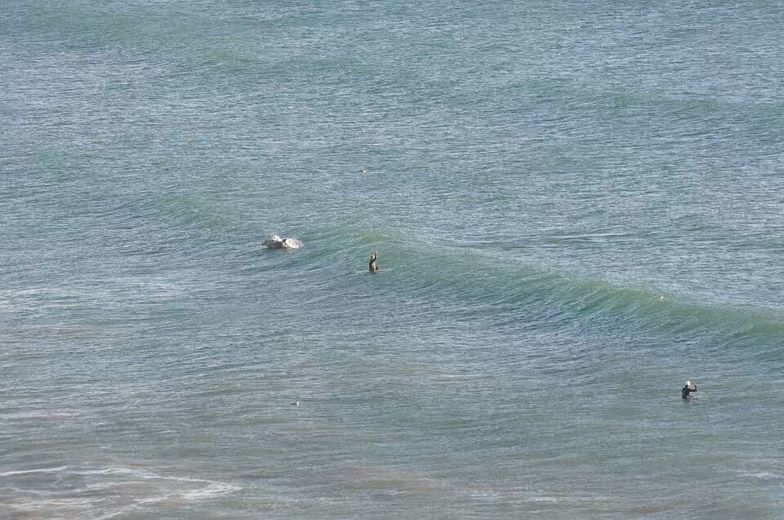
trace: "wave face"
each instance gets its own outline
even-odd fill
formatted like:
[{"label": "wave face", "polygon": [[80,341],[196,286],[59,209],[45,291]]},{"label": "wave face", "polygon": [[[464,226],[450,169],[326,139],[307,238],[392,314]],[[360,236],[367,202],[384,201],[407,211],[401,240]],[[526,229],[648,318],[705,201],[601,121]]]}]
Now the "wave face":
[{"label": "wave face", "polygon": [[[330,3],[16,1],[5,6],[0,21],[0,116],[9,130],[0,134],[0,518],[425,518],[774,518],[783,517],[780,418],[784,395],[784,189],[781,7],[775,2],[620,5],[616,2]],[[275,251],[261,246],[268,232],[302,240],[303,248]],[[699,385],[694,400],[681,401],[679,389],[687,379]],[[368,257],[378,250],[379,273],[368,274]]]}]

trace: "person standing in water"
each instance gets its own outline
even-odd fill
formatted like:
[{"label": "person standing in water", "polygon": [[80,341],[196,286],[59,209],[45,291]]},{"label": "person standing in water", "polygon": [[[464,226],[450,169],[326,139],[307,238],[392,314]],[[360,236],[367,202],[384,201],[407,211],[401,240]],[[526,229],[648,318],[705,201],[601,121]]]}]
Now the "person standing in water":
[{"label": "person standing in water", "polygon": [[377,272],[379,269],[377,261],[378,254],[376,250],[371,254],[369,262],[369,271],[372,272]]},{"label": "person standing in water", "polygon": [[682,389],[682,399],[689,399],[689,395],[691,392],[695,392],[697,391],[697,387],[696,385],[692,385],[690,381],[686,381],[685,385]]}]

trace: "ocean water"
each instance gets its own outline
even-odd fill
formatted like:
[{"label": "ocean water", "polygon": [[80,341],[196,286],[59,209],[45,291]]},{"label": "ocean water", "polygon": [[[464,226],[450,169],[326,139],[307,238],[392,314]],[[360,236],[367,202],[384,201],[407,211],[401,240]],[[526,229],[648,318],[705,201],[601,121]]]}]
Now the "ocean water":
[{"label": "ocean water", "polygon": [[[784,517],[784,87],[784,9],[779,2],[686,1],[353,2],[5,0],[0,20],[0,515],[4,519],[345,519],[564,518],[727,519]],[[305,246],[297,251],[266,250],[260,243],[271,233],[300,238]],[[700,387],[694,399],[683,402],[678,391],[688,378]],[[377,249],[381,273],[367,273],[368,256]]]}]

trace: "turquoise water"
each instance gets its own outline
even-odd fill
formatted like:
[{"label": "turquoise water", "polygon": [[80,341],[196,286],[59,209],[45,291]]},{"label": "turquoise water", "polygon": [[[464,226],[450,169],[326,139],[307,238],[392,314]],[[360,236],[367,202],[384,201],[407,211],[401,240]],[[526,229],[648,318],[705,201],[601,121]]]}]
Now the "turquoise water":
[{"label": "turquoise water", "polygon": [[[490,3],[330,2],[50,2],[6,1],[0,21],[0,375],[0,517],[61,519],[328,518],[781,518],[784,514],[784,462],[781,423],[784,392],[784,89],[781,80],[784,9],[776,2],[494,2]],[[297,251],[267,251],[260,243],[271,233],[300,238],[305,246]],[[688,378],[700,386],[695,399],[683,403],[678,390]],[[381,273],[367,273],[367,256],[378,249]]]}]

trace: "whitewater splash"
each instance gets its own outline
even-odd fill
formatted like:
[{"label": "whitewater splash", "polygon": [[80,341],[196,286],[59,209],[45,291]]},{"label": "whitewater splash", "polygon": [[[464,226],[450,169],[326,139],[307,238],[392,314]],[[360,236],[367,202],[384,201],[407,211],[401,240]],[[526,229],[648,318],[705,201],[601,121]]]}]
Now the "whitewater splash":
[{"label": "whitewater splash", "polygon": [[14,490],[12,494],[0,490],[0,517],[4,518],[8,515],[54,518],[79,518],[106,519],[133,513],[142,514],[149,508],[164,505],[179,507],[190,502],[200,502],[215,499],[239,491],[240,487],[230,483],[187,476],[169,475],[142,468],[112,467],[81,467],[59,466],[55,467],[0,472],[0,477]]},{"label": "whitewater splash", "polygon": [[296,249],[301,248],[303,244],[300,240],[293,238],[282,238],[275,234],[274,234],[267,239],[263,241],[262,245],[266,246],[271,249]]}]

